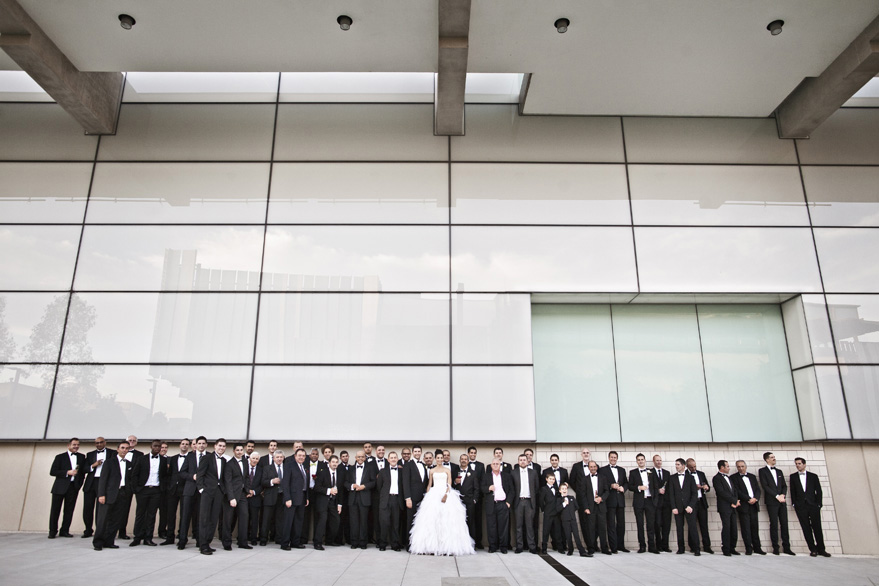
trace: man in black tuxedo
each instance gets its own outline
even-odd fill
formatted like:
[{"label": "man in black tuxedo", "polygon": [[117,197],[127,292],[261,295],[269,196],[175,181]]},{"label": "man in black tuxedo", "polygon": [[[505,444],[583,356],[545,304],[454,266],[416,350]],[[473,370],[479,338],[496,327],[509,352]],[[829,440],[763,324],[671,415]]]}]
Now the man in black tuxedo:
[{"label": "man in black tuxedo", "polygon": [[83,520],[85,528],[82,538],[87,538],[93,536],[93,528],[94,516],[97,504],[97,483],[101,475],[103,463],[107,456],[106,443],[104,438],[99,436],[95,440],[95,449],[86,454],[85,472],[86,474],[82,489],[84,501],[83,504]]},{"label": "man in black tuxedo", "polygon": [[407,523],[406,526],[406,535],[408,536],[411,532],[414,517],[424,497],[426,491],[428,479],[427,466],[421,461],[422,453],[422,449],[420,445],[414,445],[412,448],[412,458],[405,466],[403,472],[403,493],[406,510]]},{"label": "man in black tuxedo", "polygon": [[736,516],[737,510],[741,504],[737,491],[729,475],[730,468],[727,460],[720,460],[717,465],[718,473],[713,477],[712,482],[715,492],[718,510],[722,524],[721,536],[722,552],[724,556],[740,555],[735,548],[737,539]]},{"label": "man in black tuxedo", "polygon": [[776,458],[772,452],[764,452],[763,458],[767,465],[758,471],[758,476],[764,497],[767,510],[770,520],[770,536],[774,555],[779,555],[779,526],[781,531],[781,540],[784,553],[792,556],[796,554],[790,548],[786,495],[787,485],[783,474],[780,469],[776,468]]},{"label": "man in black tuxedo", "polygon": [[[642,452],[636,455],[637,468],[631,470],[628,479],[628,486],[633,495],[633,507],[635,515],[639,545],[638,553],[648,552],[659,554],[655,538],[655,524],[656,512],[654,499],[658,490],[656,475],[654,471],[646,466],[646,457]],[[645,538],[645,525],[646,527],[646,541]]]},{"label": "man in black tuxedo", "polygon": [[[474,531],[473,536],[475,540],[475,548],[478,550],[484,549],[483,540],[483,498],[481,490],[477,490],[477,500],[474,511],[473,522]],[[480,488],[482,479],[485,473],[485,465],[477,459],[478,449],[474,446],[467,447],[468,461],[468,467],[471,473],[476,473],[476,486]]]},{"label": "man in black tuxedo", "polygon": [[206,460],[208,455],[206,451],[207,441],[204,436],[199,436],[195,442],[195,450],[186,454],[183,467],[178,470],[179,479],[186,478],[182,501],[180,523],[178,533],[178,549],[183,550],[187,543],[191,526],[193,538],[198,546],[201,495],[197,489],[197,472],[202,460]]},{"label": "man in black tuxedo", "polygon": [[609,451],[608,456],[608,465],[599,468],[599,474],[604,476],[609,488],[607,503],[607,527],[608,541],[611,553],[628,552],[624,545],[625,525],[625,492],[628,485],[628,479],[625,469],[616,465],[618,458],[617,451]]},{"label": "man in black tuxedo", "polygon": [[157,545],[153,540],[157,514],[160,504],[162,488],[167,481],[167,461],[165,457],[160,455],[161,441],[155,439],[151,444],[150,454],[140,458],[133,465],[134,476],[133,481],[133,488],[137,501],[134,530],[134,540],[129,544],[132,548],[143,543],[149,546]]},{"label": "man in black tuxedo", "polygon": [[[170,489],[170,476],[167,469],[168,461],[168,455],[169,443],[162,441],[159,455],[166,458],[165,464],[166,466],[164,480],[161,487],[158,513],[159,517],[157,533],[161,539],[166,539],[168,531],[168,518],[167,514],[168,504],[168,492]],[[172,534],[175,530],[171,529]]]},{"label": "man in black tuxedo", "polygon": [[439,464],[446,468],[449,474],[449,478],[453,479],[459,476],[460,471],[460,467],[458,463],[451,461],[451,452],[447,449],[442,450],[443,455],[443,459]]},{"label": "man in black tuxedo", "polygon": [[[381,536],[381,530],[378,506],[379,500],[378,487],[372,490],[371,501],[372,503],[369,510],[368,519],[368,533],[370,542],[379,544]],[[375,456],[371,461],[367,461],[367,465],[371,466],[376,479],[381,471],[388,466],[388,460],[386,457],[386,447],[382,444],[375,445]]]},{"label": "man in black tuxedo", "polygon": [[[528,468],[532,469],[536,472],[538,481],[538,493],[544,482],[541,465],[533,461],[534,451],[530,448],[526,448],[523,452],[527,458],[528,464]],[[538,501],[532,501],[534,504],[534,513],[532,521],[533,525],[533,531],[537,545],[539,546],[540,528],[540,510],[538,505]]]},{"label": "man in black tuxedo", "polygon": [[[349,508],[347,505],[347,499],[345,499],[343,505],[340,517],[340,521],[339,534],[336,540],[342,544],[351,543],[350,534],[350,521]],[[349,463],[349,453],[345,450],[339,451],[339,463],[338,470],[342,477],[346,478],[349,473],[350,468],[353,467]],[[408,543],[408,536],[405,536],[406,543]],[[348,484],[346,479],[345,486]]]},{"label": "man in black tuxedo", "polygon": [[589,554],[598,551],[606,555],[612,554],[609,546],[607,532],[607,501],[610,489],[607,479],[599,473],[599,467],[595,461],[588,461],[588,474],[581,476],[578,470],[576,488],[578,499],[580,521]]},{"label": "man in black tuxedo", "polygon": [[493,451],[494,458],[501,460],[501,466],[502,470],[512,474],[513,471],[513,467],[511,464],[504,462],[504,450],[500,447],[496,447]]},{"label": "man in black tuxedo", "polygon": [[656,477],[657,491],[654,496],[655,514],[655,531],[657,546],[657,550],[670,553],[669,542],[672,515],[671,510],[671,502],[668,496],[668,490],[667,485],[671,474],[662,467],[662,458],[657,454],[652,458],[654,473]]},{"label": "man in black tuxedo", "polygon": [[[567,469],[560,466],[560,459],[557,453],[550,456],[550,466],[545,470],[552,472],[556,479],[555,485],[558,487],[569,482],[569,475]],[[588,465],[586,471],[588,474]]]},{"label": "man in black tuxedo", "polygon": [[538,553],[533,527],[533,517],[537,508],[539,495],[538,476],[534,469],[528,467],[527,457],[524,453],[518,456],[518,464],[512,473],[513,491],[512,509],[515,515],[516,539],[516,548],[515,553],[521,553],[526,545],[531,553]]},{"label": "man in black tuxedo", "polygon": [[791,501],[800,524],[812,557],[822,556],[831,557],[825,548],[821,526],[820,511],[823,505],[823,494],[819,479],[816,474],[806,471],[806,460],[798,456],[795,460],[797,472],[790,475]]},{"label": "man in black tuxedo", "polygon": [[[699,534],[701,534],[702,547],[701,551],[710,554],[714,553],[710,546],[710,539],[707,520],[709,508],[707,494],[710,490],[706,475],[702,471],[697,469],[697,464],[693,458],[687,458],[687,466],[688,472],[693,475],[696,482],[699,501],[699,505],[696,509],[694,516],[698,524]],[[690,546],[692,550],[696,546],[691,543]]]},{"label": "man in black tuxedo", "polygon": [[346,477],[350,515],[352,549],[366,549],[368,541],[368,512],[371,505],[371,492],[376,486],[375,468],[365,465],[366,455],[364,451],[358,451],[355,456],[356,464],[349,471]]},{"label": "man in black tuxedo", "polygon": [[308,455],[306,466],[306,470],[309,480],[308,496],[309,504],[305,509],[304,521],[302,539],[302,544],[306,544],[311,533],[314,529],[316,519],[314,512],[312,493],[314,488],[316,478],[319,471],[327,466],[326,461],[320,459],[321,452],[317,447],[311,449]]},{"label": "man in black tuxedo", "polygon": [[[403,468],[398,466],[398,455],[393,451],[388,454],[386,465],[378,473],[374,496],[377,500],[377,506],[380,530],[380,535],[377,541],[380,551],[385,551],[389,545],[393,551],[400,551],[402,546],[399,534],[400,520],[405,507],[403,496]],[[376,505],[374,501],[373,505],[374,509]]]},{"label": "man in black tuxedo", "polygon": [[[260,515],[262,509],[263,495],[262,477],[263,469],[259,464],[260,458],[259,452],[254,451],[248,456],[247,474],[252,493],[247,499],[248,513],[248,541],[251,546],[256,546],[259,541]],[[245,455],[247,448],[245,447]]]},{"label": "man in black tuxedo", "polygon": [[[69,531],[79,490],[83,485],[86,474],[85,466],[86,457],[79,453],[79,438],[71,438],[68,444],[68,449],[55,457],[50,468],[50,475],[55,477],[51,491],[52,497],[49,524],[49,539],[55,539],[57,534],[63,537],[72,537]],[[62,511],[63,505],[63,513],[60,534],[58,528],[58,518]]]},{"label": "man in black tuxedo", "polygon": [[452,478],[453,487],[461,493],[461,499],[465,506],[468,529],[471,538],[476,539],[476,528],[477,522],[481,524],[481,519],[478,518],[476,513],[481,491],[479,477],[470,467],[470,462],[467,454],[462,454],[459,458],[458,475]]},{"label": "man in black tuxedo", "polygon": [[184,438],[179,445],[180,452],[178,455],[166,457],[166,475],[167,479],[166,502],[166,516],[167,524],[165,540],[158,545],[173,545],[175,541],[178,506],[181,506],[187,480],[191,476],[187,471],[187,456],[189,452],[191,443],[188,438]]},{"label": "man in black tuxedo", "polygon": [[340,516],[344,504],[345,490],[345,476],[343,471],[339,469],[339,458],[331,454],[326,466],[318,472],[312,496],[313,500],[311,504],[315,512],[316,520],[314,538],[314,550],[324,550],[324,541],[329,545],[339,545],[339,534]]},{"label": "man in black tuxedo", "polygon": [[231,550],[233,520],[237,519],[238,533],[237,540],[239,549],[253,549],[248,543],[249,513],[248,499],[255,494],[250,484],[249,465],[245,457],[245,449],[243,443],[235,443],[234,448],[233,458],[227,462],[224,473],[225,497],[222,502],[223,520],[221,535],[224,550],[229,551]]},{"label": "man in black tuxedo", "polygon": [[283,492],[282,482],[285,474],[284,467],[285,456],[283,451],[277,449],[273,452],[274,464],[262,466],[262,476],[263,498],[259,537],[259,546],[265,546],[270,539],[274,538],[274,543],[282,544],[286,496]]},{"label": "man in black tuxedo", "polygon": [[509,512],[513,502],[517,497],[514,492],[513,480],[509,472],[504,471],[502,459],[496,457],[492,462],[490,468],[483,476],[481,488],[485,501],[485,509],[489,548],[489,553],[496,553],[499,549],[502,554],[506,554],[510,546]]},{"label": "man in black tuxedo", "polygon": [[578,505],[578,516],[584,540],[589,551],[594,553],[587,528],[589,521],[585,513],[584,492],[583,494],[585,478],[590,477],[589,465],[590,455],[590,451],[584,448],[581,452],[582,461],[572,465],[569,476],[569,486],[576,494]]},{"label": "man in black tuxedo", "polygon": [[668,482],[666,494],[670,501],[676,526],[678,545],[677,554],[685,554],[684,527],[684,521],[686,520],[689,538],[695,556],[700,556],[697,523],[695,512],[699,504],[698,499],[698,489],[694,475],[692,475],[687,471],[686,462],[683,458],[678,458],[675,462],[676,474],[672,475]]},{"label": "man in black tuxedo", "polygon": [[737,473],[730,476],[732,480],[740,501],[740,505],[737,509],[739,523],[743,540],[746,550],[746,556],[755,553],[764,556],[766,552],[761,549],[758,518],[759,508],[759,500],[761,493],[759,483],[755,475],[747,472],[747,465],[742,459],[736,462]]},{"label": "man in black tuxedo", "polygon": [[[129,435],[127,438],[130,448],[126,457],[129,461],[134,466],[140,458],[144,456],[144,453],[136,448],[138,444],[138,438],[134,435]],[[129,494],[129,497],[123,520],[120,526],[118,538],[123,540],[127,540],[131,539],[127,532],[128,523],[129,523],[131,503],[132,499]]]},{"label": "man in black tuxedo", "polygon": [[274,465],[274,453],[278,448],[278,442],[275,440],[270,440],[267,449],[267,453],[261,457],[259,462],[259,466],[266,466],[271,464]]},{"label": "man in black tuxedo", "polygon": [[130,444],[124,440],[119,444],[115,454],[108,454],[98,482],[98,505],[96,517],[96,527],[93,542],[94,549],[100,551],[105,548],[112,549],[118,549],[114,542],[117,533],[130,499],[132,480],[132,465],[126,458]]},{"label": "man in black tuxedo", "polygon": [[305,464],[306,454],[304,449],[300,448],[295,450],[293,458],[284,461],[283,478],[281,482],[281,490],[284,496],[284,509],[283,534],[281,540],[281,549],[287,551],[292,548],[301,549],[305,548],[303,535],[305,510],[309,503],[309,484],[308,469]]},{"label": "man in black tuxedo", "polygon": [[203,457],[198,467],[196,485],[200,494],[199,529],[199,536],[198,543],[201,555],[211,555],[215,550],[210,545],[216,531],[222,506],[222,502],[225,497],[225,485],[223,481],[225,475],[226,461],[223,456],[226,448],[226,442],[224,438],[218,438],[214,445],[214,452]]}]

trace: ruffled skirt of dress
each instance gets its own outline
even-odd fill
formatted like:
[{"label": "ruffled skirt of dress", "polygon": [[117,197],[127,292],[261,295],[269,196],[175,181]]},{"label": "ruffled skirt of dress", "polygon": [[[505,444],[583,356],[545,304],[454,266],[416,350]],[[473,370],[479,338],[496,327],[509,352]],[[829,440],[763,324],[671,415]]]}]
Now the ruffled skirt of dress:
[{"label": "ruffled skirt of dress", "polygon": [[410,536],[410,552],[416,554],[450,555],[450,556],[475,554],[474,541],[470,536],[466,521],[466,509],[457,490],[450,490],[445,503],[441,502],[446,487],[436,487],[426,494],[415,516]]}]

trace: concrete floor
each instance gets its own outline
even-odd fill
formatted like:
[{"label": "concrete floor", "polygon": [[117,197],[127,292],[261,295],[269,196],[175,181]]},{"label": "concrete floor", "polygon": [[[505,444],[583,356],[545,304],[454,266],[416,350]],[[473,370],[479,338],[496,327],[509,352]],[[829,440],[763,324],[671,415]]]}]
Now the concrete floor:
[{"label": "concrete floor", "polygon": [[[194,546],[181,552],[174,547],[131,548],[123,541],[119,550],[93,551],[90,539],[47,539],[45,533],[0,533],[0,584],[11,586],[62,584],[67,586],[146,585],[224,585],[371,586],[443,586],[443,578],[502,578],[511,586],[564,586],[572,583],[539,556],[528,554],[479,554],[454,558],[411,555],[373,549],[328,548],[323,553],[310,548],[283,552],[277,546],[225,552],[216,541],[212,545],[220,549],[211,557],[199,555]],[[718,554],[701,556],[666,554],[659,555],[628,553],[591,558],[550,554],[589,586],[618,586],[686,584],[691,583],[718,586],[741,586],[745,584],[770,584],[774,586],[805,586],[811,584],[834,584],[838,586],[879,586],[879,557],[839,556],[828,558],[758,556],[726,558]],[[454,580],[459,584],[494,584],[498,581]]]}]

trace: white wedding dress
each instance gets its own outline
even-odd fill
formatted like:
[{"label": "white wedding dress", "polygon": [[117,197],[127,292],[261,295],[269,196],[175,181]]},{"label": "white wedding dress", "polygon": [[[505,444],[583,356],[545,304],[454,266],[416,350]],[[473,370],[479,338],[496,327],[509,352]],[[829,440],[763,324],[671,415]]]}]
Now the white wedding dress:
[{"label": "white wedding dress", "polygon": [[453,555],[468,555],[475,554],[473,539],[470,537],[466,521],[466,509],[457,490],[451,489],[445,503],[441,501],[445,494],[449,476],[444,473],[434,473],[433,477],[434,485],[425,495],[415,516],[410,536],[410,552],[416,554]]}]

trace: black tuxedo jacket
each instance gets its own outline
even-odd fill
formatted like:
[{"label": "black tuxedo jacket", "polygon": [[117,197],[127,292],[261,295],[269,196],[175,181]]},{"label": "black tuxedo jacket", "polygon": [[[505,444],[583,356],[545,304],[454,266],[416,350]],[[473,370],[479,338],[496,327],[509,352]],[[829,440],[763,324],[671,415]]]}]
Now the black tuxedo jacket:
[{"label": "black tuxedo jacket", "polygon": [[306,461],[302,465],[304,472],[299,468],[299,463],[295,461],[295,458],[286,458],[283,464],[283,476],[281,484],[284,502],[291,501],[293,506],[305,506],[308,498],[309,476],[309,468]]},{"label": "black tuxedo jacket", "polygon": [[[556,485],[557,489],[562,483],[568,482],[569,478],[568,471],[564,467],[559,467],[557,470],[559,473],[555,487]],[[545,474],[550,471],[554,470],[550,467],[542,470],[541,478],[543,483],[545,481]]]},{"label": "black tuxedo jacket", "polygon": [[131,463],[136,464],[138,460],[143,457],[144,457],[145,453],[135,448],[133,448],[128,452],[131,457]]},{"label": "black tuxedo jacket", "polygon": [[[225,487],[223,480],[227,463],[225,459],[221,456],[217,456],[216,453],[207,453],[201,459],[197,472],[196,488],[203,494],[211,494],[217,491],[225,494]],[[219,469],[216,463],[219,462]]]},{"label": "black tuxedo jacket", "polygon": [[375,472],[378,468],[374,465],[372,466],[365,464],[362,472],[360,484],[364,485],[366,489],[359,491],[351,490],[351,486],[356,483],[357,464],[351,466],[346,475],[346,487],[348,491],[348,504],[351,505],[357,504],[358,496],[360,504],[364,506],[369,506],[372,504],[371,493],[376,487],[376,477]]},{"label": "black tuxedo jacket", "polygon": [[731,474],[729,477],[729,485],[720,471],[713,477],[712,482],[715,492],[717,504],[717,508],[719,512],[732,512],[735,510],[733,507],[739,499],[738,493]]},{"label": "black tuxedo jacket", "polygon": [[[326,509],[330,502],[337,505],[342,505],[346,504],[345,500],[346,490],[346,473],[340,464],[335,471],[335,485],[333,482],[331,471],[328,466],[323,468],[319,471],[315,480],[315,484],[312,494],[314,505],[318,510]],[[335,486],[339,490],[337,495],[328,495],[326,491]]]},{"label": "black tuxedo jacket", "polygon": [[[654,494],[654,502],[657,507],[664,506],[669,502],[667,498],[668,496],[668,488],[667,486],[671,473],[663,468],[657,469],[654,467],[652,469],[656,478],[657,491]],[[666,490],[666,494],[660,494],[658,490],[664,487]]]},{"label": "black tuxedo jacket", "polygon": [[[579,480],[579,487],[576,491],[578,502],[584,511],[587,509],[594,513],[602,513],[606,511],[607,504],[607,500],[611,491],[610,484],[605,476],[596,473],[595,477],[588,475]],[[595,496],[593,488],[593,482],[597,482],[597,489],[598,495],[601,499],[600,503],[595,503]]]},{"label": "black tuxedo jacket", "polygon": [[[314,475],[315,483],[316,483],[317,476],[320,471],[328,468],[328,463],[324,460],[318,460],[316,468]],[[306,471],[307,475],[311,476],[311,461],[307,458],[303,465]],[[309,488],[309,492],[310,494],[312,489]],[[309,477],[309,487],[310,487],[310,479]]]},{"label": "black tuxedo jacket", "polygon": [[[174,496],[181,497],[185,494],[185,490],[187,479],[191,480],[192,475],[195,471],[190,472],[189,469],[188,453],[185,455],[178,455],[166,457],[166,462],[168,482],[168,493]],[[180,463],[178,468],[178,460]]]},{"label": "black tuxedo jacket", "polygon": [[484,475],[486,470],[485,466],[482,462],[478,461],[473,461],[469,463],[468,468],[471,472],[475,473],[477,482],[481,482],[481,480]]},{"label": "black tuxedo jacket", "polygon": [[450,475],[450,482],[459,475],[460,470],[460,466],[454,462],[450,462],[448,467],[443,464],[441,465],[446,468]]},{"label": "black tuxedo jacket", "polygon": [[404,499],[411,499],[413,504],[417,504],[423,500],[424,494],[426,492],[429,479],[428,469],[424,465],[425,471],[424,479],[422,479],[417,465],[414,459],[405,464],[403,478],[403,491]]},{"label": "black tuxedo jacket", "polygon": [[[780,495],[785,495],[787,491],[787,484],[783,473],[776,467],[774,471],[767,466],[759,469],[758,473],[761,489],[764,495],[765,503],[768,506],[778,506],[782,504],[777,501],[776,497]],[[773,478],[773,473],[777,479],[777,485]]]},{"label": "black tuxedo jacket", "polygon": [[[267,465],[261,468],[261,484],[263,488],[263,504],[266,506],[276,506],[281,488],[281,484],[272,484],[273,479],[278,478],[277,467],[274,463],[271,466]],[[283,463],[282,470],[286,475],[286,471],[283,470]]]},{"label": "black tuxedo jacket", "polygon": [[[138,493],[145,487],[146,483],[149,479],[151,454],[147,454],[137,459],[133,464],[133,492]],[[159,487],[163,488],[167,486],[168,476],[168,465],[166,456],[158,456],[159,462]]]},{"label": "black tuxedo jacket", "polygon": [[83,486],[86,472],[85,468],[86,456],[77,452],[74,456],[78,466],[76,474],[71,482],[71,477],[67,476],[68,471],[71,470],[71,462],[67,450],[55,457],[50,469],[50,475],[55,478],[51,491],[52,494],[66,494],[72,483],[77,491]]},{"label": "black tuxedo jacket", "polygon": [[545,484],[542,478],[542,469],[540,465],[536,462],[532,462],[529,467],[534,470],[537,474],[538,480],[539,485]]},{"label": "black tuxedo jacket", "polygon": [[[514,486],[512,477],[510,473],[502,471],[500,475],[503,489],[506,495],[505,502],[512,506],[515,500],[518,501],[518,493],[514,494]],[[495,480],[492,472],[489,469],[483,476],[481,484],[481,491],[487,503],[493,503],[494,499],[494,493],[489,490]],[[491,505],[485,506],[486,515],[494,515],[494,511]]]},{"label": "black tuxedo jacket", "polygon": [[250,489],[254,491],[254,496],[250,498],[257,498],[262,496],[264,489],[262,485],[262,481],[264,470],[259,464],[259,461],[254,471],[253,481],[250,481],[250,465],[248,461],[245,471],[248,478],[248,482],[250,482]]},{"label": "black tuxedo jacket", "polygon": [[[105,497],[107,505],[114,504],[120,493],[120,484],[122,479],[120,467],[117,453],[110,453],[104,465],[101,476],[98,483],[97,494],[98,497]],[[130,493],[132,480],[132,470],[133,466],[131,462],[125,460],[125,486],[124,490]]]},{"label": "black tuxedo jacket", "polygon": [[[95,470],[92,466],[97,460],[98,450],[92,450],[86,454],[85,467],[85,479],[82,488],[83,492],[89,492],[93,490],[97,490],[96,479],[94,475]],[[104,451],[105,458],[116,454],[115,452],[105,449]]]},{"label": "black tuxedo jacket", "polygon": [[710,492],[710,486],[708,489],[701,489],[702,485],[708,485],[707,478],[702,471],[697,469],[694,473],[689,473],[696,475],[694,479],[697,485],[697,496],[698,494],[698,490],[702,490],[702,495],[699,499],[699,503],[703,508],[708,509],[707,493]]},{"label": "black tuxedo jacket", "polygon": [[[560,517],[563,523],[566,522],[576,522],[576,512],[579,506],[576,498],[569,494],[565,497],[560,497],[559,501]],[[562,503],[566,503],[564,507]]]},{"label": "black tuxedo jacket", "polygon": [[[453,488],[459,491],[465,505],[477,503],[480,495],[480,477],[469,466],[463,470],[464,474],[462,478],[459,471],[458,476],[454,476],[451,480]],[[459,478],[461,482],[458,483]]]},{"label": "black tuxedo jacket", "polygon": [[258,462],[258,466],[261,467],[266,466],[270,464],[274,465],[273,456],[268,453],[262,456],[261,456]]},{"label": "black tuxedo jacket", "polygon": [[[379,497],[379,509],[387,509],[389,505],[389,501],[390,491],[392,486],[390,465],[389,464],[379,471],[376,480],[376,491]],[[405,508],[405,504],[403,496],[403,483],[404,469],[397,465],[397,480],[396,491],[399,496],[398,503],[400,509]]]},{"label": "black tuxedo jacket", "polygon": [[577,488],[578,486],[582,487],[584,481],[590,474],[588,467],[583,462],[579,462],[571,466],[569,477],[569,482],[570,486],[576,493],[579,504],[583,505],[583,495],[581,492],[582,488]]},{"label": "black tuxedo jacket", "polygon": [[694,512],[699,505],[698,488],[694,476],[685,471],[683,487],[681,484],[677,473],[671,474],[666,489],[666,494],[669,498],[672,509],[678,509],[679,514],[684,514],[687,506],[693,507]]},{"label": "black tuxedo jacket", "polygon": [[[184,496],[194,496],[197,492],[197,481],[193,479],[193,475],[197,475],[198,469],[198,460],[197,451],[189,451],[185,458],[185,474],[183,469],[180,470],[179,475],[181,478],[185,478]],[[206,460],[211,454],[205,451],[201,458],[202,461]]]},{"label": "black tuxedo jacket", "polygon": [[623,487],[624,491],[628,486],[628,480],[626,470],[620,466],[616,466],[618,474],[618,480],[614,480],[610,464],[599,468],[598,474],[604,476],[607,483],[608,488],[607,507],[615,507],[624,508],[626,500],[625,497],[625,492],[620,492],[610,488],[613,483],[616,483]]},{"label": "black tuxedo jacket", "polygon": [[791,500],[794,508],[803,507],[807,505],[821,507],[823,506],[823,495],[819,479],[815,473],[808,471],[806,473],[806,489],[804,492],[799,476],[799,471],[790,475],[790,480]]},{"label": "black tuxedo jacket", "polygon": [[561,505],[561,497],[557,486],[553,485],[552,490],[547,484],[543,484],[540,488],[539,493],[539,505],[545,516],[555,515],[560,513]]},{"label": "black tuxedo jacket", "polygon": [[247,496],[251,488],[249,474],[249,463],[244,459],[244,472],[243,474],[238,459],[233,458],[226,463],[224,474],[225,494],[228,501],[235,499],[241,503]]},{"label": "black tuxedo jacket", "polygon": [[[646,492],[640,490],[638,486],[642,486],[642,478],[639,467],[629,471],[628,486],[633,495],[633,507],[639,509],[645,507],[646,496]],[[658,493],[658,483],[656,475],[652,468],[646,468],[648,480],[647,481],[651,496],[650,498],[654,499]]]},{"label": "black tuxedo jacket", "polygon": [[[739,499],[742,505],[748,504],[749,498],[750,498],[743,478],[741,474],[740,473],[730,474]],[[761,491],[759,483],[755,475],[751,473],[747,473],[747,476],[750,481],[751,488],[755,499],[758,499],[754,504],[759,511],[759,500],[761,495]]]},{"label": "black tuxedo jacket", "polygon": [[[532,501],[532,505],[538,504],[539,494],[538,473],[532,468],[526,468],[527,472],[529,487],[529,491]],[[521,501],[519,497],[521,489],[521,478],[520,467],[516,465],[511,474],[513,485],[514,496],[512,503],[512,508],[517,509]]]}]

